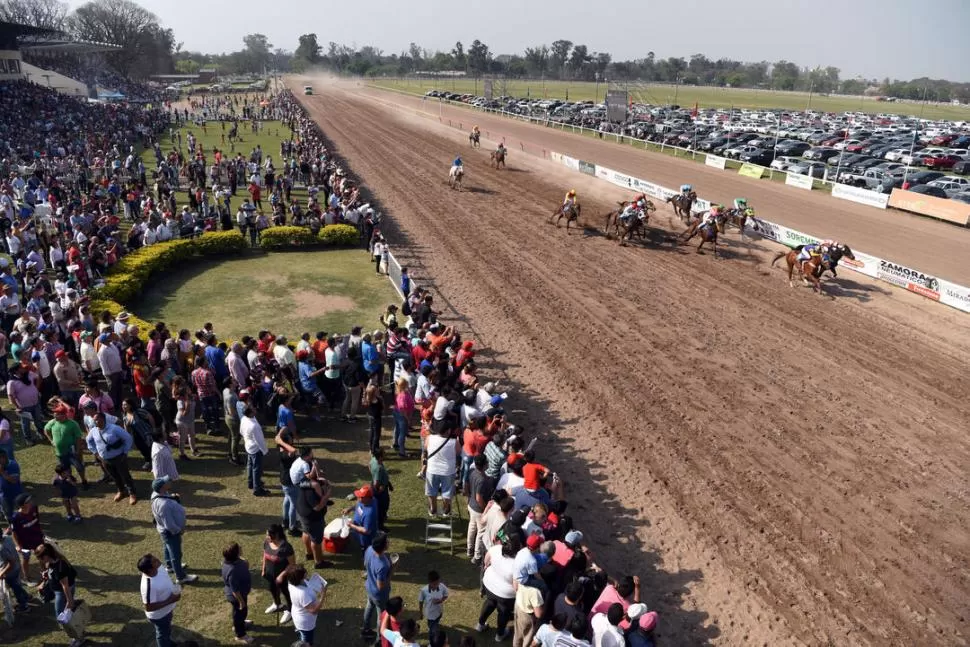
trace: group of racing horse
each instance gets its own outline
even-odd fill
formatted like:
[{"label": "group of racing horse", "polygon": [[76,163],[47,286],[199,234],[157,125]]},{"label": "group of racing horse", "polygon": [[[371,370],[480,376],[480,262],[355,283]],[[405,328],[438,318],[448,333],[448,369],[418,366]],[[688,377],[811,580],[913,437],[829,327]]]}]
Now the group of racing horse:
[{"label": "group of racing horse", "polygon": [[[715,259],[718,253],[718,235],[725,233],[728,226],[738,228],[742,240],[749,219],[756,220],[754,211],[743,198],[735,199],[733,208],[716,205],[697,213],[693,211],[697,196],[692,185],[684,184],[680,191],[667,197],[665,202],[670,205],[674,213],[688,228],[674,240],[685,246],[695,237],[701,238],[696,252],[701,253],[705,244],[711,243]],[[822,294],[821,277],[826,270],[835,277],[838,264],[842,258],[856,259],[849,246],[832,240],[802,245],[775,255],[771,262],[772,266],[783,257],[787,261],[789,286],[794,287],[793,275],[797,267],[803,282],[811,285],[815,292]],[[635,238],[646,239],[649,215],[657,210],[655,204],[642,193],[628,201],[617,201],[617,208],[605,215],[604,231],[606,235],[615,237],[622,246]],[[558,228],[565,217],[567,235],[573,222],[578,224],[581,214],[581,208],[576,192],[573,188],[567,193],[563,202],[552,214],[551,220]],[[464,173],[461,157],[457,156],[452,165],[449,178],[450,185],[460,191]],[[496,169],[505,166],[507,150],[501,142],[490,155],[490,165]],[[480,148],[480,130],[476,125],[469,134],[469,144],[474,148]]]}]

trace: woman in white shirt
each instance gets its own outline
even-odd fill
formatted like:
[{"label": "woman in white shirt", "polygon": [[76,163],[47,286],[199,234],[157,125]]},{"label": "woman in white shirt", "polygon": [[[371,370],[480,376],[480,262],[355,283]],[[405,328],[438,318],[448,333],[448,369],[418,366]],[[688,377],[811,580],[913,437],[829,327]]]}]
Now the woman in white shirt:
[{"label": "woman in white shirt", "polygon": [[505,544],[497,544],[489,548],[484,559],[484,570],[482,582],[485,595],[476,628],[479,632],[484,631],[486,623],[493,612],[498,609],[496,642],[507,635],[506,628],[513,616],[516,591],[513,584],[515,555],[522,546],[517,535],[512,535]]},{"label": "woman in white shirt", "polygon": [[327,583],[324,579],[316,575],[308,580],[306,570],[301,564],[288,568],[287,579],[291,603],[291,616],[300,641],[313,646],[317,618],[317,614],[322,610],[325,599]]}]

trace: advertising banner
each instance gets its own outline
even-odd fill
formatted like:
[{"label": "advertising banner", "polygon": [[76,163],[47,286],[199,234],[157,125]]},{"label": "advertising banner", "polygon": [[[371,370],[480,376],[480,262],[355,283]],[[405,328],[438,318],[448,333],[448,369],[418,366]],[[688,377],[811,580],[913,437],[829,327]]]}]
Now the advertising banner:
[{"label": "advertising banner", "polygon": [[549,154],[550,160],[558,164],[565,165],[563,155],[559,153],[550,151]]},{"label": "advertising banner", "polygon": [[633,189],[633,182],[631,177],[615,171],[610,171],[609,181],[618,186],[629,189]]},{"label": "advertising banner", "polygon": [[607,181],[611,181],[611,176],[614,172],[607,168],[597,165],[595,171],[595,177]]},{"label": "advertising banner", "polygon": [[878,273],[881,262],[881,259],[864,253],[852,250],[855,260],[843,257],[838,267],[843,267],[873,278],[878,278]]},{"label": "advertising banner", "polygon": [[575,171],[579,171],[579,160],[565,155],[561,155],[562,163],[567,167]]},{"label": "advertising banner", "polygon": [[953,307],[962,311],[970,313],[970,288],[958,285],[944,280],[940,280],[940,293],[939,301],[949,306]]},{"label": "advertising banner", "polygon": [[894,208],[949,221],[965,226],[970,222],[970,204],[963,203],[958,201],[940,198],[895,188],[889,198],[888,205]]},{"label": "advertising banner", "polygon": [[747,163],[744,163],[737,173],[742,176],[760,179],[764,176],[766,169],[765,167]]},{"label": "advertising banner", "polygon": [[786,185],[807,190],[812,190],[813,186],[813,178],[810,176],[791,173],[787,173],[785,183]]},{"label": "advertising banner", "polygon": [[627,91],[613,90],[608,90],[606,97],[607,120],[614,123],[621,123],[626,121],[628,115],[629,99]]},{"label": "advertising banner", "polygon": [[705,164],[710,167],[717,168],[723,170],[726,168],[726,158],[714,155],[708,154],[705,159]]},{"label": "advertising banner", "polygon": [[889,195],[856,187],[840,184],[834,184],[832,190],[831,195],[834,197],[847,200],[881,209],[885,209],[889,200]]},{"label": "advertising banner", "polygon": [[596,176],[596,165],[579,159],[578,166],[578,170],[582,173],[592,176]]},{"label": "advertising banner", "polygon": [[933,300],[940,300],[940,281],[935,277],[907,267],[885,260],[881,260],[877,272],[877,278],[893,284]]}]

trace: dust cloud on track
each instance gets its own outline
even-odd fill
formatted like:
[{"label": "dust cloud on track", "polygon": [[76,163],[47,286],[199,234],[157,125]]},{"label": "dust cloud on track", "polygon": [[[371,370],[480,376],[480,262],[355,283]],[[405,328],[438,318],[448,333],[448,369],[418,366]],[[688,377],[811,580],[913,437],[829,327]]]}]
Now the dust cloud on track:
[{"label": "dust cloud on track", "polygon": [[[547,222],[569,185],[577,187],[590,226],[624,194],[513,150],[507,172],[487,168],[487,152],[467,149],[467,135],[394,107],[395,96],[319,81],[312,97],[299,96],[344,160],[391,218],[390,248],[421,284],[430,286],[466,336],[483,342],[482,368],[512,386],[515,418],[543,437],[542,454],[570,480],[570,511],[611,573],[640,573],[646,602],[661,613],[664,645],[900,644],[966,645],[965,619],[970,601],[967,475],[970,469],[966,326],[963,315],[845,272],[827,286],[835,299],[788,287],[780,270],[767,267],[773,248],[741,243],[732,232],[722,260],[668,242],[677,224],[663,206],[652,220],[652,242],[623,248],[591,230],[569,236]],[[447,167],[457,150],[466,161],[466,191],[454,193],[446,184]],[[296,95],[304,81],[289,80]]]}]

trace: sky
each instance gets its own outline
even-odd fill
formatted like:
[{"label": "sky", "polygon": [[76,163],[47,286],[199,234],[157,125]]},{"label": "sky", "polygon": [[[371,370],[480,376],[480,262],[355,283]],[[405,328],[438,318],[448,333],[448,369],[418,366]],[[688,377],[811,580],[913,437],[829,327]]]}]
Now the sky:
[{"label": "sky", "polygon": [[[467,47],[476,38],[487,44],[494,55],[520,53],[527,47],[564,39],[587,45],[590,51],[610,51],[615,61],[642,58],[651,50],[659,58],[700,53],[712,59],[723,57],[746,61],[787,59],[804,67],[831,66],[839,67],[843,79],[856,77],[909,79],[926,76],[970,83],[970,0],[676,0],[668,3],[639,0],[516,0],[353,0],[346,2],[319,2],[309,0],[135,0],[160,18],[187,50],[220,53],[241,49],[243,35],[255,32],[266,34],[273,46],[294,51],[301,33],[316,33],[324,49],[329,40],[353,46],[374,45],[389,54],[405,51],[412,40],[425,49],[449,51],[459,39]],[[73,8],[83,1],[69,0]]]}]

